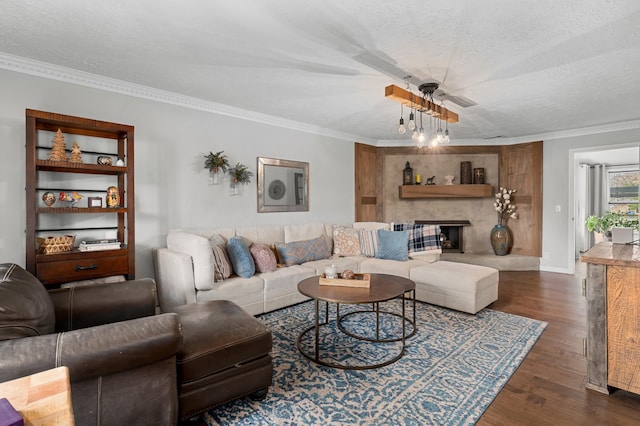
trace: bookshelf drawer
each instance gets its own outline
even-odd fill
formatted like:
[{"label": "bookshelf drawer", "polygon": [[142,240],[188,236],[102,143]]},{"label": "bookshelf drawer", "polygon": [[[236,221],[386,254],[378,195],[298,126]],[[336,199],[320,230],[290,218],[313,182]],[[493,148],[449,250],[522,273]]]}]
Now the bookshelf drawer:
[{"label": "bookshelf drawer", "polygon": [[37,264],[37,278],[44,284],[53,284],[71,281],[83,280],[114,275],[127,275],[129,271],[128,266],[128,256],[125,254],[115,254],[99,257],[91,257],[40,263]]}]

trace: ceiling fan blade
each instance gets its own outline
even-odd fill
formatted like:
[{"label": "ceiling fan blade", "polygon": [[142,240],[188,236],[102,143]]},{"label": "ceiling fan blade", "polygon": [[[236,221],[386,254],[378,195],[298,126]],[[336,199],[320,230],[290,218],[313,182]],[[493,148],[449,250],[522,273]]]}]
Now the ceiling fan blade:
[{"label": "ceiling fan blade", "polygon": [[465,108],[477,105],[477,103],[470,99],[462,96],[458,96],[447,93],[441,89],[437,89],[434,93],[434,97],[440,100],[444,101],[451,102],[461,107]]},{"label": "ceiling fan blade", "polygon": [[384,74],[388,76],[403,80],[418,87],[422,82],[422,80],[411,73],[401,69],[395,65],[393,59],[390,58],[386,59],[382,56],[388,56],[381,52],[373,52],[369,50],[364,50],[353,57],[354,60],[360,63]]}]

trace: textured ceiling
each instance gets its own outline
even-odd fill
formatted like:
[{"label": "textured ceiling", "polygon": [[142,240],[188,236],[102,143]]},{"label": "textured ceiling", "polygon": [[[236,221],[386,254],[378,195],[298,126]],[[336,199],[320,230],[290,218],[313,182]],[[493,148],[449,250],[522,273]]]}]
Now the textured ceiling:
[{"label": "textured ceiling", "polygon": [[2,0],[0,18],[0,52],[53,64],[351,134],[374,140],[401,139],[396,130],[400,105],[384,98],[384,87],[392,83],[404,88],[403,76],[412,75],[412,81],[439,80],[447,93],[470,99],[478,105],[464,108],[449,102],[446,106],[460,115],[460,122],[449,127],[455,139],[511,138],[640,120],[640,1],[634,0],[485,0],[412,1],[330,0],[246,0],[242,1],[92,0]]}]

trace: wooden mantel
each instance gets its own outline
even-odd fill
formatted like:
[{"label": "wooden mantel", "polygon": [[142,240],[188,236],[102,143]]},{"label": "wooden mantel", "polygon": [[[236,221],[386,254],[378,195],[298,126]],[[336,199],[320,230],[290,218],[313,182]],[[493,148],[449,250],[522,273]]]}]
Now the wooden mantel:
[{"label": "wooden mantel", "polygon": [[400,199],[440,198],[484,198],[493,196],[493,188],[491,184],[457,184],[453,185],[405,185],[399,186],[399,195]]}]

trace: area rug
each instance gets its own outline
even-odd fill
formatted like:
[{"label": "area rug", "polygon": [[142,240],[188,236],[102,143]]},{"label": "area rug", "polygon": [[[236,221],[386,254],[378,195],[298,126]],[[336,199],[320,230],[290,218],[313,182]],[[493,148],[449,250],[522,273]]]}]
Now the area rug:
[{"label": "area rug", "polygon": [[[417,302],[417,330],[414,336],[406,340],[405,355],[399,360],[385,367],[366,370],[345,370],[320,366],[303,356],[296,346],[296,340],[303,330],[314,323],[315,302],[310,301],[257,317],[273,331],[274,378],[266,399],[259,401],[244,398],[213,409],[203,415],[203,420],[210,425],[473,425],[487,408],[529,352],[547,325],[543,322],[488,309],[472,315]],[[402,342],[372,343],[352,338],[339,331],[335,319],[335,305],[330,305],[329,323],[321,328],[319,353],[322,360],[350,365],[364,365],[395,357],[402,349]],[[394,339],[402,326],[401,318],[391,315],[381,315],[379,335],[375,337],[375,314],[364,313],[346,316],[342,327],[358,336]],[[310,332],[301,341],[302,348],[314,354],[314,333]],[[400,313],[400,301],[381,304],[383,310]],[[341,304],[340,314],[363,308]],[[412,326],[405,321],[407,332],[412,332]],[[408,317],[412,316],[411,305],[407,304]]]}]

